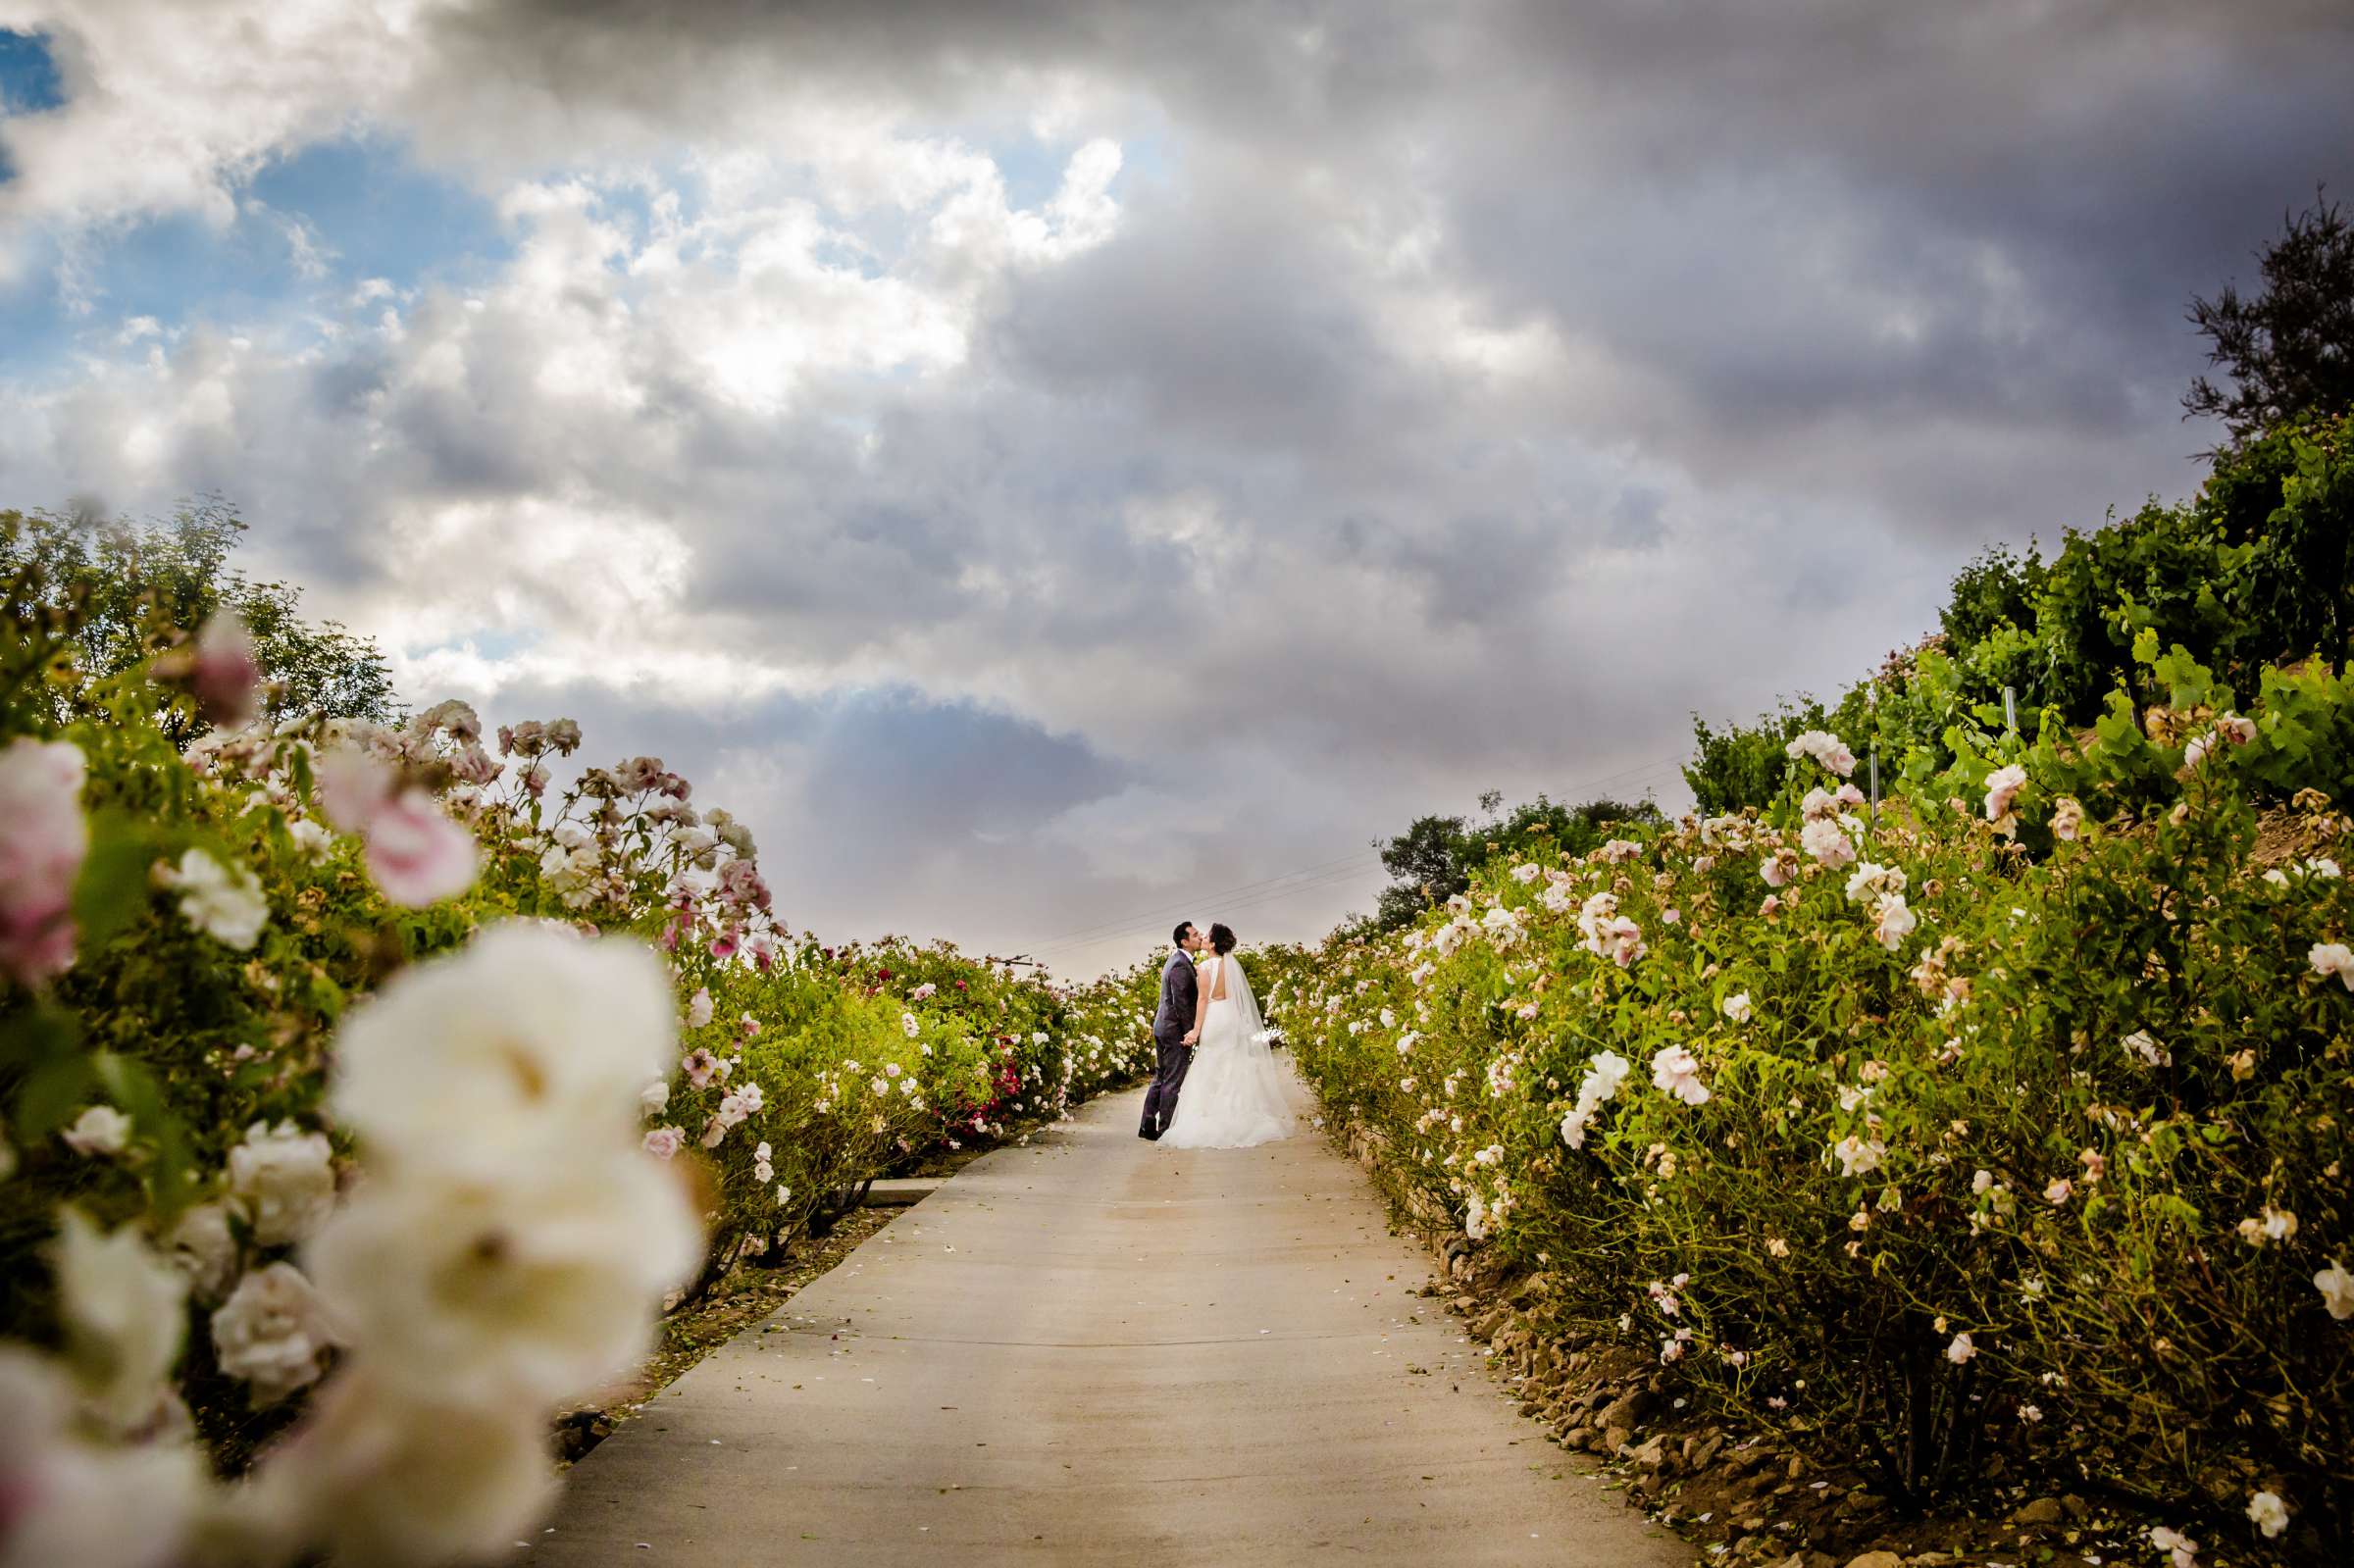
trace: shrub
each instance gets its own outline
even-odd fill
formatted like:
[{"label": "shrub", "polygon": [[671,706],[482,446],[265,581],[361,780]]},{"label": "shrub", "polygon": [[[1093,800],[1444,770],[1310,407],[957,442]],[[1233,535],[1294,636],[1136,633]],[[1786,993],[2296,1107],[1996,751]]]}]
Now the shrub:
[{"label": "shrub", "polygon": [[[1970,1494],[1998,1474],[2065,1474],[2218,1531],[2252,1531],[2244,1510],[2259,1491],[2286,1499],[2291,1525],[2275,1545],[2315,1562],[2354,1525],[2346,1409],[2354,1385],[2354,1218],[2344,1178],[2354,1098],[2354,1000],[2343,956],[2354,897],[2327,853],[2347,833],[2343,674],[2315,666],[2268,675],[2243,745],[2201,726],[2108,726],[2086,744],[1976,752],[1866,826],[1856,796],[1810,759],[1767,811],[1678,824],[1580,857],[1494,861],[1455,905],[1398,936],[1338,944],[1287,966],[1278,1016],[1332,1114],[1368,1132],[1394,1196],[1542,1283],[1558,1327],[1648,1345],[1688,1388],[1836,1457],[1868,1463],[1900,1501]],[[2192,714],[2226,695],[2186,653],[2147,660],[2146,677]],[[2304,788],[2294,811],[2262,822],[2253,800]],[[2062,801],[2118,790],[2109,821]]]},{"label": "shrub", "polygon": [[1685,775],[1704,814],[1764,808],[1779,795],[1790,774],[1784,744],[1802,730],[1828,730],[1862,757],[1875,742],[1885,770],[1920,780],[1942,772],[1954,759],[1949,727],[1968,716],[1998,714],[2003,689],[2013,689],[2021,724],[2032,731],[2041,717],[2077,731],[2100,721],[2119,693],[2134,713],[2158,698],[2139,648],[2147,633],[2242,690],[2254,689],[2266,669],[2346,656],[2354,593],[2354,415],[2306,416],[2220,457],[2197,497],[2179,506],[2151,503],[2122,522],[2089,531],[2068,531],[2055,558],[1990,550],[1955,578],[1938,635],[1891,658],[1828,708],[1802,697],[1748,726],[1695,722],[1698,750]]},{"label": "shrub", "polygon": [[[707,1283],[739,1253],[774,1245],[885,1171],[949,1144],[1020,1138],[1146,1062],[1131,977],[1073,991],[944,949],[828,949],[779,931],[749,833],[650,756],[578,769],[579,727],[527,721],[486,735],[473,711],[445,702],[392,727],[321,709],[266,715],[288,691],[241,637],[175,622],[220,563],[143,580],[152,551],[122,555],[123,581],[95,592],[86,560],[50,536],[14,562],[0,675],[0,1419],[19,1442],[0,1487],[26,1503],[0,1523],[0,1547],[129,1540],[152,1560],[270,1564],[317,1553],[386,1563],[441,1561],[503,1547],[546,1503],[546,1411],[636,1360],[664,1302]],[[886,958],[939,977],[897,995]]]}]

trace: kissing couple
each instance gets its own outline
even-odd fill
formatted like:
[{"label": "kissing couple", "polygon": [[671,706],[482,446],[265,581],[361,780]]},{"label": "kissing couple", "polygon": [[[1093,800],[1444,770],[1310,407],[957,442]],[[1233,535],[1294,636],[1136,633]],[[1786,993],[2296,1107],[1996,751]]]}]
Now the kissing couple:
[{"label": "kissing couple", "polygon": [[1174,949],[1164,963],[1152,1034],[1157,1049],[1157,1067],[1145,1098],[1140,1137],[1186,1148],[1242,1148],[1290,1137],[1294,1127],[1284,1071],[1273,1059],[1267,1031],[1235,948],[1236,935],[1224,924],[1212,924],[1205,935],[1190,921],[1174,929]]}]

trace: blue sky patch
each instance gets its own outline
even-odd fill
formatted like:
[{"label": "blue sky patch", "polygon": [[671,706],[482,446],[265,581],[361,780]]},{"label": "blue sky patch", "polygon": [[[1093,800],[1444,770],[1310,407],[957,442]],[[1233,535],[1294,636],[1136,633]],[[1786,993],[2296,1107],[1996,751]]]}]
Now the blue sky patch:
[{"label": "blue sky patch", "polygon": [[14,286],[0,289],[0,359],[16,374],[49,370],[71,349],[108,347],[128,318],[150,317],[167,331],[201,323],[237,330],[265,330],[287,320],[288,310],[338,313],[362,279],[382,278],[403,290],[428,282],[468,283],[489,278],[512,257],[513,244],[492,203],[457,182],[428,174],[392,139],[358,136],[316,144],[264,167],[241,190],[238,217],[224,229],[191,213],[162,215],[86,240],[69,281],[59,275],[63,251],[47,244]]},{"label": "blue sky patch", "polygon": [[40,34],[0,29],[0,115],[34,113],[58,107],[65,101],[62,78],[45,38]]},{"label": "blue sky patch", "polygon": [[412,646],[402,650],[408,659],[420,660],[439,652],[471,652],[476,656],[494,661],[511,659],[529,650],[541,640],[541,632],[534,628],[506,629],[485,627],[433,644]]},{"label": "blue sky patch", "polygon": [[381,277],[404,289],[426,279],[486,276],[506,261],[513,248],[491,202],[456,182],[424,172],[399,142],[378,137],[356,137],[313,144],[265,168],[253,178],[249,194],[275,212],[301,217],[333,256],[330,275],[348,283]]}]

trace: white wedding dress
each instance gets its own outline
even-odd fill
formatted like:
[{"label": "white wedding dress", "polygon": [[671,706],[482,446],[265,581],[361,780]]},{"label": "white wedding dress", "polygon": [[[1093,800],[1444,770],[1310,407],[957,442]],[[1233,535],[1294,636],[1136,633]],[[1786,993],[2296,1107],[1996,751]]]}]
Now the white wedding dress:
[{"label": "white wedding dress", "polygon": [[[1211,997],[1203,1024],[1202,1035],[1180,1089],[1176,1114],[1158,1140],[1162,1148],[1223,1148],[1246,1147],[1290,1137],[1294,1130],[1285,1070],[1273,1057],[1256,1003],[1240,963],[1230,954],[1205,960],[1198,980],[1203,995]],[[1226,995],[1218,997],[1222,970]]]}]

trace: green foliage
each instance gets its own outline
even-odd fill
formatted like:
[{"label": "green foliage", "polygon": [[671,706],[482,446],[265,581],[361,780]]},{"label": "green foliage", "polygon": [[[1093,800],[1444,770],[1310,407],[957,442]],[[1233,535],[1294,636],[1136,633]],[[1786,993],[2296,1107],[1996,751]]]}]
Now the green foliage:
[{"label": "green foliage", "polygon": [[1703,813],[1715,815],[1761,805],[1780,794],[1793,766],[1784,748],[1800,733],[1827,728],[1830,722],[1820,703],[1803,693],[1794,700],[1784,699],[1773,713],[1763,716],[1752,726],[1727,725],[1718,731],[1696,713],[1693,718],[1697,753],[1682,772]]},{"label": "green foliage", "polygon": [[771,969],[718,965],[703,973],[713,1021],[687,1032],[683,1048],[733,1061],[728,1077],[699,1089],[682,1079],[664,1115],[691,1132],[703,1126],[731,1083],[758,1082],[770,1107],[757,1126],[771,1153],[771,1177],[758,1180],[753,1139],[727,1138],[708,1156],[722,1194],[714,1211],[714,1256],[731,1256],[736,1243],[822,1230],[879,1177],[915,1168],[943,1153],[1018,1139],[1100,1092],[1124,1087],[1152,1066],[1149,1031],[1137,1021],[1139,987],[1157,979],[1140,971],[1062,990],[1011,966],[972,959],[945,941],[921,947],[898,940],[830,947],[806,937]]},{"label": "green foliage", "polygon": [[1992,546],[1971,561],[1952,581],[1948,602],[1939,614],[1946,646],[1974,648],[2005,627],[2030,626],[2048,572],[2032,542],[2023,557],[2001,545]]},{"label": "green foliage", "polygon": [[2021,727],[2082,731],[2102,723],[2121,696],[2132,721],[2161,696],[2133,649],[2146,632],[2243,690],[2254,690],[2269,667],[2345,657],[2354,620],[2354,419],[2341,414],[2284,425],[2219,458],[2199,496],[2181,505],[2147,504],[2130,517],[2092,531],[2068,531],[2054,558],[1990,549],[1958,574],[1940,616],[1942,631],[1846,690],[1831,709],[1804,697],[1749,724],[1714,729],[1696,716],[1697,752],[1684,774],[1704,814],[1763,808],[1779,796],[1794,769],[1783,748],[1802,730],[1827,729],[1863,757],[1875,741],[1886,772],[1919,782],[1945,772],[1958,755],[1949,733],[1956,725],[1997,728],[2003,691],[2014,691]]}]

